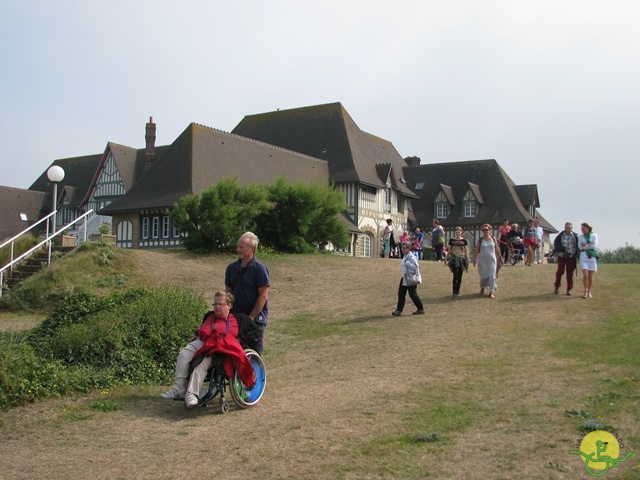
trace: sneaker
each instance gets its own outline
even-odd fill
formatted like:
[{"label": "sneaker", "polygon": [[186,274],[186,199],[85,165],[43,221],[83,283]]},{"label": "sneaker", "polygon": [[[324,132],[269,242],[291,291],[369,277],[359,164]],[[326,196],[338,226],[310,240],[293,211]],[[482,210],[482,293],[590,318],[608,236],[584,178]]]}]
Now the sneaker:
[{"label": "sneaker", "polygon": [[188,408],[192,408],[197,406],[199,402],[198,397],[194,394],[190,392],[188,392],[185,396],[185,407]]},{"label": "sneaker", "polygon": [[559,288],[555,288],[554,293],[554,294],[558,294],[559,292]]},{"label": "sneaker", "polygon": [[177,400],[183,400],[184,398],[184,393],[179,392],[174,385],[171,389],[164,393],[160,394],[160,397],[164,399]]},{"label": "sneaker", "polygon": [[401,311],[397,310],[396,310],[392,312],[392,315],[395,316],[399,316],[403,313]]},{"label": "sneaker", "polygon": [[566,294],[567,296],[571,296],[572,295],[572,291],[571,290],[567,290]]},{"label": "sneaker", "polygon": [[414,315],[420,315],[425,314],[425,311],[423,310],[416,310],[416,311],[411,314]]}]

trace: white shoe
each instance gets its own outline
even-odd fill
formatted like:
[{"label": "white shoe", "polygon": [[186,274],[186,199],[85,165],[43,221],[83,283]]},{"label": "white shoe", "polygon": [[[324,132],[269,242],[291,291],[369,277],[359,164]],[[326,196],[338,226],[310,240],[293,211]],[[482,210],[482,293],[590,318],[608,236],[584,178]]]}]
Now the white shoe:
[{"label": "white shoe", "polygon": [[198,397],[194,394],[190,392],[186,392],[188,393],[185,396],[185,407],[188,408],[192,408],[197,406],[199,402]]},{"label": "white shoe", "polygon": [[179,392],[174,385],[171,389],[164,393],[160,394],[160,397],[164,399],[177,400],[183,400],[184,398],[184,392]]}]

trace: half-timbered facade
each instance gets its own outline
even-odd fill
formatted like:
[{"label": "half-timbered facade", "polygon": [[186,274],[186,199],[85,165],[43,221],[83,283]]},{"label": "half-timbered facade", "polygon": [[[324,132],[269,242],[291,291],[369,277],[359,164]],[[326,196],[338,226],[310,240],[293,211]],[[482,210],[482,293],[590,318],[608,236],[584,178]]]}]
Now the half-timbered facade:
[{"label": "half-timbered facade", "polygon": [[391,218],[396,228],[400,230],[408,228],[411,219],[409,203],[416,195],[407,185],[402,176],[405,162],[391,142],[362,131],[340,103],[334,103],[246,116],[234,129],[233,133],[315,157],[326,160],[329,166],[329,182],[344,193],[348,216],[359,231],[352,234],[351,254],[357,256],[378,256],[381,248],[380,242],[387,219]]}]

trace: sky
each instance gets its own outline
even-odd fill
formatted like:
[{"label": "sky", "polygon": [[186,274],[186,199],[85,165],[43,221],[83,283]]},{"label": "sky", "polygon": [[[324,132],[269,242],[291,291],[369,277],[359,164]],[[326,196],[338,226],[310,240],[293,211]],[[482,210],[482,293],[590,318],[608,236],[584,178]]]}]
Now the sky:
[{"label": "sky", "polygon": [[516,184],[537,184],[541,215],[560,231],[566,221],[592,224],[603,250],[630,244],[640,248],[640,226],[634,224],[631,202],[640,171],[640,5],[636,0],[540,0],[533,3],[515,0],[395,0],[287,0],[218,2],[213,0],[114,0],[107,2],[88,0],[0,0],[0,185],[27,189],[55,159],[102,153],[109,141],[135,148],[145,148],[145,124],[152,116],[157,126],[157,145],[169,145],[192,122],[229,132],[247,115],[340,101],[361,129],[392,142],[402,157],[419,156],[424,164],[494,158]]}]

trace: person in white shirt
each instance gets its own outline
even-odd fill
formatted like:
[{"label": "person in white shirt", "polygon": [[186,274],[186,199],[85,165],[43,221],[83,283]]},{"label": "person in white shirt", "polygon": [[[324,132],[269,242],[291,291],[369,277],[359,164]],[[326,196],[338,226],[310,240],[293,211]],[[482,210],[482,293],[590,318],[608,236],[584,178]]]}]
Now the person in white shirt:
[{"label": "person in white shirt", "polygon": [[580,251],[580,262],[583,275],[583,283],[584,291],[583,298],[591,298],[592,296],[591,291],[594,273],[597,271],[597,266],[599,258],[597,254],[597,235],[592,230],[594,229],[587,223],[585,222],[581,224],[581,233],[578,237],[578,247]]},{"label": "person in white shirt", "polygon": [[536,218],[534,221],[534,227],[536,230],[536,235],[538,246],[535,252],[535,264],[542,264],[543,254],[544,243],[543,240],[544,230],[540,225],[540,221]]}]

